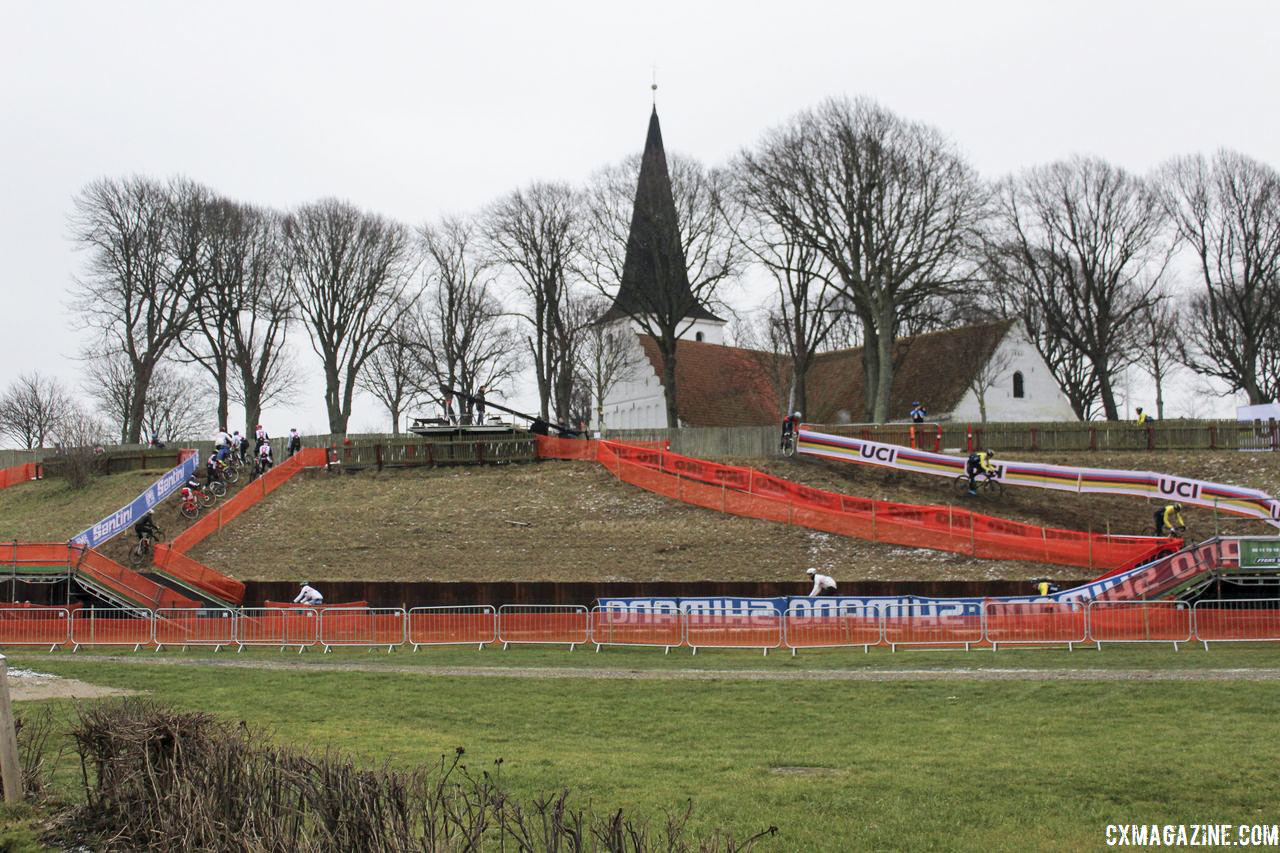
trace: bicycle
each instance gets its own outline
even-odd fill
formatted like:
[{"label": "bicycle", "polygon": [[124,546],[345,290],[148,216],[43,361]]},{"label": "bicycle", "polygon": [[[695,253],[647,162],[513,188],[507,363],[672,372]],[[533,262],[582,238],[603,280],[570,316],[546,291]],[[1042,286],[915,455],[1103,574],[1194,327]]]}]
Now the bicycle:
[{"label": "bicycle", "polygon": [[194,520],[198,517],[200,509],[200,500],[197,492],[196,496],[182,500],[180,507],[180,513],[189,520]]},{"label": "bicycle", "polygon": [[[153,549],[152,536],[144,535],[130,551],[129,555],[132,568],[138,568],[146,564]],[[158,542],[163,540],[163,531],[157,527],[154,530],[154,541]]]},{"label": "bicycle", "polygon": [[219,465],[219,469],[220,479],[224,480],[226,484],[234,484],[238,482],[240,475],[239,469],[227,460],[220,460]]},{"label": "bicycle", "polygon": [[[988,499],[998,499],[1002,497],[1004,489],[1003,484],[993,475],[986,472],[978,472],[975,478],[975,485],[979,496]],[[954,479],[953,488],[956,495],[960,497],[969,496],[969,475],[961,474]]]},{"label": "bicycle", "polygon": [[783,455],[787,457],[793,457],[796,451],[796,432],[791,432],[783,436],[781,448]]}]

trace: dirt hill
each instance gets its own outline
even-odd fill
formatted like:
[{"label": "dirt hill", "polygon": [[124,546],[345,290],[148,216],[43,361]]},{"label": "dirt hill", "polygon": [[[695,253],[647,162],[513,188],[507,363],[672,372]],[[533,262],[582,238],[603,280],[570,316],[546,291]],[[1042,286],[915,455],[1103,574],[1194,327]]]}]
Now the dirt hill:
[{"label": "dirt hill", "polygon": [[[689,507],[622,484],[594,463],[549,462],[517,466],[426,469],[352,475],[308,474],[285,486],[232,526],[198,546],[191,556],[242,579],[417,580],[792,580],[810,565],[844,579],[941,579],[974,580],[1085,576],[1089,571],[1021,562],[976,560],[960,555],[871,543]],[[1151,533],[1151,510],[1142,499],[1067,495],[1030,489],[1012,489],[1001,503],[978,502],[980,511],[1037,524],[1120,533]],[[915,503],[945,504],[953,500],[946,479],[898,474],[841,463],[753,460],[757,469],[848,494]],[[1269,454],[1203,453],[1195,454],[1077,454],[1037,457],[1045,461],[1101,467],[1149,468],[1261,487],[1280,481],[1280,459]],[[1220,532],[1270,533],[1263,524],[1221,515]],[[1205,537],[1214,533],[1212,512],[1188,512],[1194,534]]]}]

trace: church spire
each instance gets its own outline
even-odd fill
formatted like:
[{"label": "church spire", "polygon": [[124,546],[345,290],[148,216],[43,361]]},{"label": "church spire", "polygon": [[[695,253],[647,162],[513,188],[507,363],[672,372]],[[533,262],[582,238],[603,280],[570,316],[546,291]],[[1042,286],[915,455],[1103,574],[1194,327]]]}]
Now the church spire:
[{"label": "church spire", "polygon": [[640,315],[720,321],[694,297],[690,286],[658,116],[655,105],[651,113],[637,184],[630,230],[619,288],[612,307],[601,319],[607,321]]}]

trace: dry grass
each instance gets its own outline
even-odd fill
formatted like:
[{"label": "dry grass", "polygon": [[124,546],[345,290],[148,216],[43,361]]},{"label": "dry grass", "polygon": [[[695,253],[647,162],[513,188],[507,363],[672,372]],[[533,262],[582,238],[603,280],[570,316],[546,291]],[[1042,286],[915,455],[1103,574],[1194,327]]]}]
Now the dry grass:
[{"label": "dry grass", "polygon": [[85,489],[74,490],[61,478],[32,482],[0,490],[0,542],[15,539],[21,541],[65,541],[134,499],[164,472],[159,470],[142,470],[95,477]]},{"label": "dry grass", "polygon": [[[294,579],[303,575],[330,580],[544,580],[548,581],[793,580],[808,565],[828,570],[839,579],[976,580],[1082,576],[1089,571],[1023,562],[976,560],[961,555],[866,542],[691,508],[620,483],[594,463],[556,463],[514,466],[425,469],[351,475],[308,475],[289,484],[231,527],[196,547],[191,556],[243,579]],[[1074,496],[1015,488],[1000,504],[979,503],[983,511],[1032,523],[1071,528],[1131,533],[1150,533],[1151,509],[1135,498]],[[806,483],[852,494],[915,503],[947,503],[950,489],[945,479],[897,474],[845,464],[755,460],[756,467]],[[1043,456],[1044,461],[1100,467],[1155,468],[1261,487],[1280,481],[1280,459],[1268,454],[1211,453],[1146,455],[1133,453]],[[1219,520],[1223,531],[1262,533],[1265,525],[1224,516]],[[1188,519],[1198,535],[1213,533],[1212,514],[1196,511]]]}]

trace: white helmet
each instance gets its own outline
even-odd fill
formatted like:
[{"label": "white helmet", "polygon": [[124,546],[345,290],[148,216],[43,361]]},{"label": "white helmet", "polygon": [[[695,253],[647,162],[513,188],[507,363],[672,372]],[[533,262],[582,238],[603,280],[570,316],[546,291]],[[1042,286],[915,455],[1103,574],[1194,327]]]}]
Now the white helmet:
[{"label": "white helmet", "polygon": [[800,411],[796,411],[793,413],[794,417],[798,418],[802,416]]},{"label": "white helmet", "polygon": [[811,567],[807,569],[806,574],[811,575],[815,575],[816,573],[816,569]]}]

